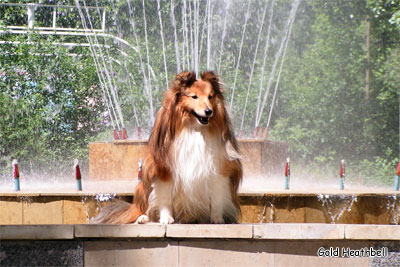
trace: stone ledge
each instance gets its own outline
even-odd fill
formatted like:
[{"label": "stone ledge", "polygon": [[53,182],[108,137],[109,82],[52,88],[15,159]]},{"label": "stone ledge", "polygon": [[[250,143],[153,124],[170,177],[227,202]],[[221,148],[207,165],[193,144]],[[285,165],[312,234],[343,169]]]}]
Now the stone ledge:
[{"label": "stone ledge", "polygon": [[265,240],[385,240],[389,241],[394,240],[400,240],[400,226],[394,225],[363,225],[341,224],[287,224],[283,223],[279,224],[242,224],[230,225],[180,224],[164,225],[152,223],[151,224],[139,225],[134,224],[126,225],[103,225],[99,224],[65,225],[0,225],[0,240],[53,240],[95,238],[122,238],[127,239],[144,238],[151,239],[155,238],[160,239],[170,238],[195,239],[242,239]]},{"label": "stone ledge", "polygon": [[74,225],[0,225],[0,240],[43,240],[66,239],[74,239]]},{"label": "stone ledge", "polygon": [[253,238],[253,224],[225,224],[221,225],[213,224],[172,224],[167,226],[166,237],[181,238],[249,238]]},{"label": "stone ledge", "polygon": [[313,239],[323,239],[327,240],[336,239],[344,239],[344,225],[336,224],[306,224],[308,223],[299,224],[257,224],[253,225],[254,230],[253,233],[253,237],[256,239],[294,239],[298,240]]},{"label": "stone ledge", "polygon": [[156,224],[144,224],[142,225],[136,224],[118,225],[102,224],[84,224],[80,225],[75,225],[75,237],[80,238],[161,238],[165,237],[166,229],[166,225]]},{"label": "stone ledge", "polygon": [[353,225],[349,224],[344,226],[345,235],[345,239],[362,240],[400,240],[400,225]]}]

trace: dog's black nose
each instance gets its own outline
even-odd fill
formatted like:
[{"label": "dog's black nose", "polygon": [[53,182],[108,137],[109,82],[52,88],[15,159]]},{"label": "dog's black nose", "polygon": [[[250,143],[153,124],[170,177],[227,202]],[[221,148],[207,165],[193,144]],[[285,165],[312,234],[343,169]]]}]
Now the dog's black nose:
[{"label": "dog's black nose", "polygon": [[212,115],[213,111],[211,109],[207,108],[206,107],[205,112],[206,116],[209,117]]}]

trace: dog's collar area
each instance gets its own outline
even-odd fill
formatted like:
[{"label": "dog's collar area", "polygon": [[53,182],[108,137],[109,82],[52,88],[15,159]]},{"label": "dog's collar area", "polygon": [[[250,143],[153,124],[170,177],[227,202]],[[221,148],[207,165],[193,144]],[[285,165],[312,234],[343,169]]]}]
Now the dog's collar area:
[{"label": "dog's collar area", "polygon": [[196,117],[201,124],[206,125],[207,125],[209,121],[209,117],[204,117],[199,115],[194,111],[190,112]]}]

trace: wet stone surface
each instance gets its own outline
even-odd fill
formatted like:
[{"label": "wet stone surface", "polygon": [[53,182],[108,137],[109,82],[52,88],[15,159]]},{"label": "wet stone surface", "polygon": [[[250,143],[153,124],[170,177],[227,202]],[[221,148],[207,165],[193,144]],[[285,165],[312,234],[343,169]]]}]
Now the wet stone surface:
[{"label": "wet stone surface", "polygon": [[83,243],[79,241],[0,241],[0,266],[83,266]]}]

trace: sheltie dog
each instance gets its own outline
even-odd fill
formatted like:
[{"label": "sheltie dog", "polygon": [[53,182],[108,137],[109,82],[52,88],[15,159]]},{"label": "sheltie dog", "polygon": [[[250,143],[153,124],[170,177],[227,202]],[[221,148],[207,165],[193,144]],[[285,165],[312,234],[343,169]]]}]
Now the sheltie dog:
[{"label": "sheltie dog", "polygon": [[117,201],[106,206],[92,222],[97,223],[134,223],[158,222],[162,224],[181,223],[237,223],[240,209],[237,193],[239,184],[242,179],[242,168],[236,139],[233,134],[231,122],[224,104],[223,89],[218,76],[211,71],[205,71],[198,80],[194,72],[183,72],[178,75],[164,95],[162,106],[157,114],[156,120],[149,139],[148,153],[142,168],[143,177],[136,189],[133,205],[122,201]]}]

